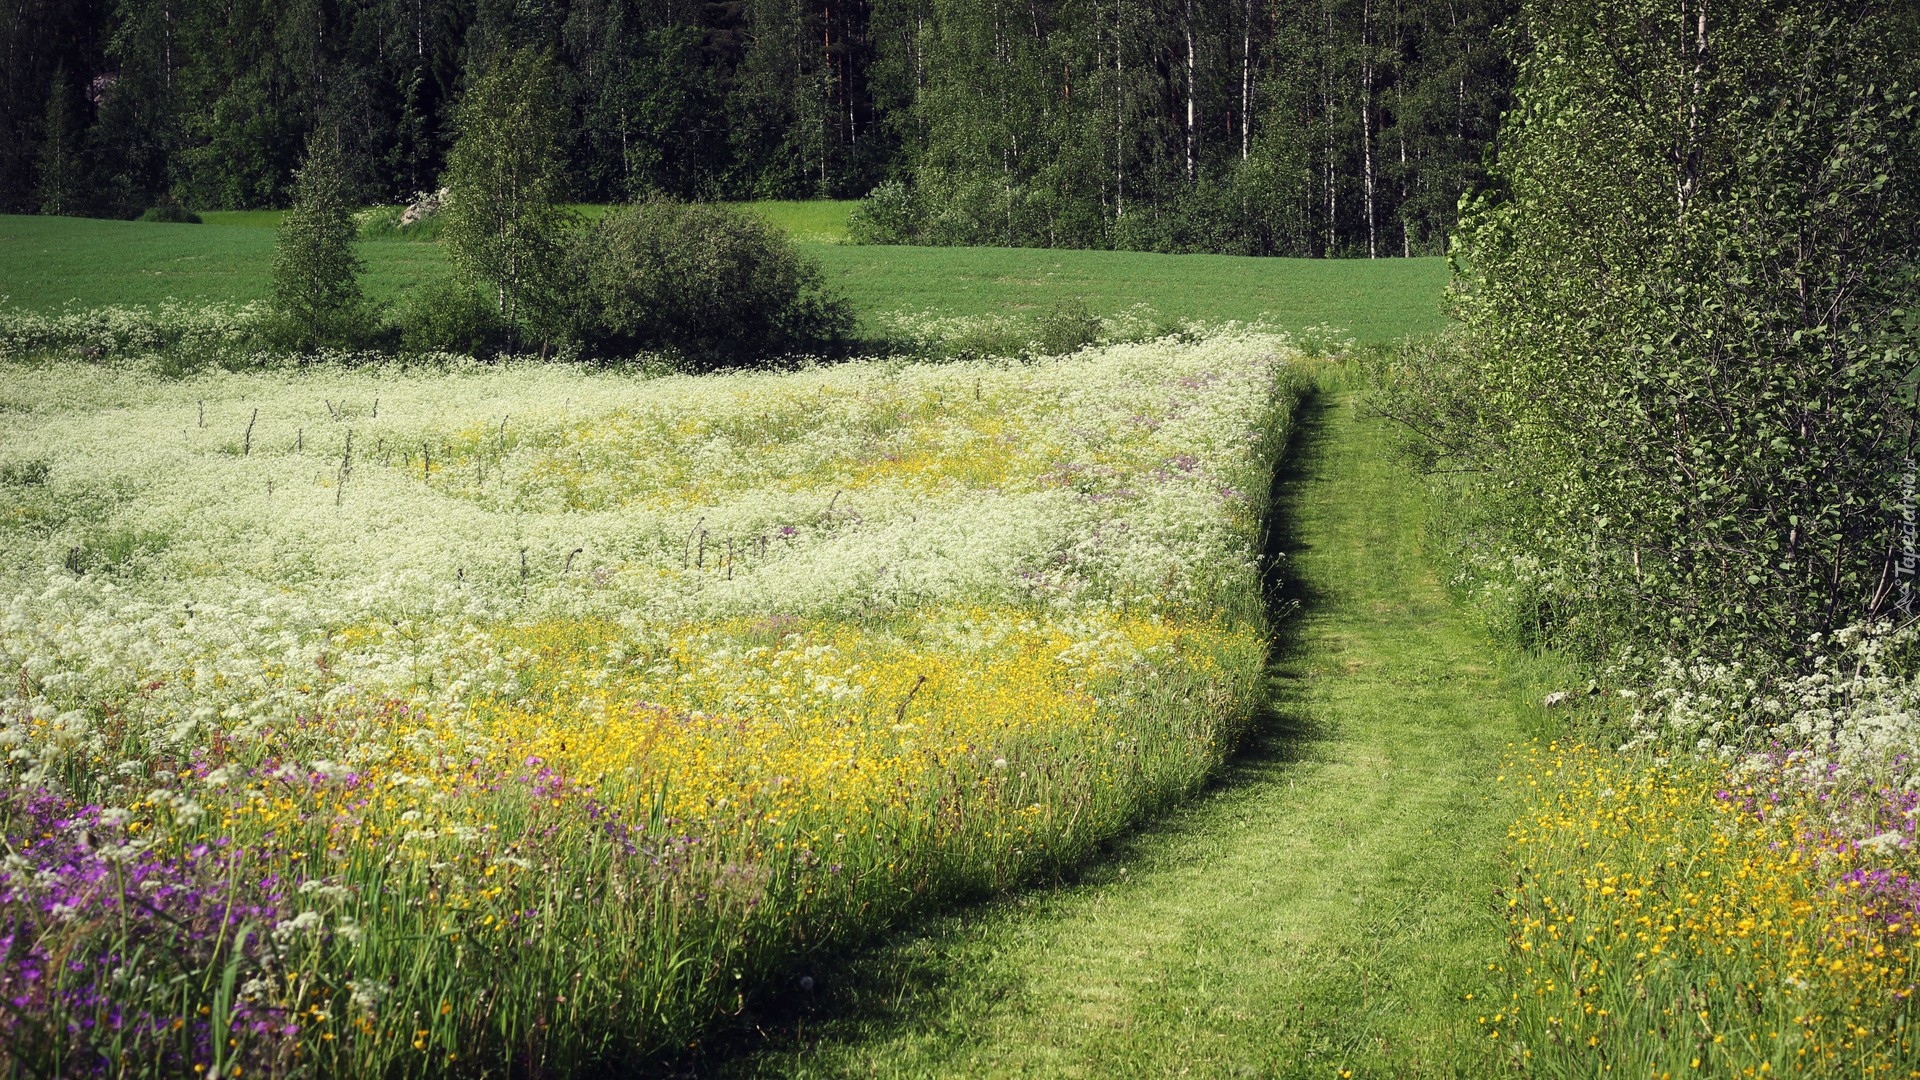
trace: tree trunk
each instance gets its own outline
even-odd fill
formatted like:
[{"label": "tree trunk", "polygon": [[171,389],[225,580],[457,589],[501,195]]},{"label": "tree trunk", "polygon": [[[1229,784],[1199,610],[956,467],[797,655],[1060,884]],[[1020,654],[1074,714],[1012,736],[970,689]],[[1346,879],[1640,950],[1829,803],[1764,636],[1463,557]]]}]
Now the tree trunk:
[{"label": "tree trunk", "polygon": [[1250,158],[1250,128],[1252,83],[1251,70],[1251,46],[1253,11],[1253,0],[1245,0],[1243,15],[1243,50],[1241,80],[1241,137],[1243,162]]},{"label": "tree trunk", "polygon": [[1363,0],[1361,32],[1361,87],[1360,102],[1363,148],[1363,182],[1369,258],[1377,258],[1375,196],[1375,181],[1372,122],[1373,54],[1371,35],[1371,0]]},{"label": "tree trunk", "polygon": [[1322,96],[1322,122],[1324,141],[1324,170],[1327,205],[1326,245],[1323,255],[1330,257],[1335,253],[1337,233],[1337,199],[1332,97],[1332,68],[1334,56],[1334,42],[1331,9],[1327,2],[1322,0],[1325,35],[1322,56],[1321,84]]},{"label": "tree trunk", "polygon": [[1115,221],[1124,216],[1125,138],[1125,84],[1123,26],[1124,22],[1124,0],[1117,0],[1114,26],[1115,90],[1114,94],[1116,127],[1115,188]]},{"label": "tree trunk", "polygon": [[1196,121],[1196,79],[1197,57],[1193,8],[1195,0],[1186,0],[1185,14],[1186,70],[1186,93],[1185,112],[1186,132],[1185,159],[1187,179],[1190,185],[1196,181],[1197,134]]}]

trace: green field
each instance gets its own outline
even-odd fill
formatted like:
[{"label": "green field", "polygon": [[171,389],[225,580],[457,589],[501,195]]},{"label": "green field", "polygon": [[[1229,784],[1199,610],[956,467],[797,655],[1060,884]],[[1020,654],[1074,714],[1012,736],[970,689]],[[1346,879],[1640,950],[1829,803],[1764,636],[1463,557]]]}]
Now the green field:
[{"label": "green field", "polygon": [[[849,217],[856,202],[851,200],[764,200],[736,204],[765,218],[802,242],[837,243],[846,241]],[[200,215],[206,224],[270,229],[277,226],[285,211],[276,210],[248,210],[244,211],[203,211]],[[606,210],[605,205],[579,204],[573,208],[587,217],[597,216]]]},{"label": "green field", "polygon": [[[843,236],[848,203],[749,203],[794,234],[866,319],[886,312],[928,312],[959,316],[1043,312],[1061,300],[1078,299],[1099,315],[1146,303],[1165,318],[1217,321],[1266,317],[1284,328],[1335,325],[1370,343],[1435,330],[1442,322],[1440,295],[1448,273],[1442,259],[1308,260],[1067,250],[856,246],[808,238]],[[207,224],[195,226],[45,217],[0,216],[0,306],[52,312],[68,306],[151,305],[166,300],[235,303],[266,299],[277,215],[271,210],[206,214]],[[367,292],[374,300],[393,301],[409,289],[448,271],[439,245],[385,238],[360,244]]]}]

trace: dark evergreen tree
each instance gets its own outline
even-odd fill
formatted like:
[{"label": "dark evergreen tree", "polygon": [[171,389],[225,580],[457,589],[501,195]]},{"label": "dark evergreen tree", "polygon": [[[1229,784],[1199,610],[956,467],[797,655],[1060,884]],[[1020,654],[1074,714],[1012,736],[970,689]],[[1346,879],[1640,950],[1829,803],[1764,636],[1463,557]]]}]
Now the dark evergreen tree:
[{"label": "dark evergreen tree", "polygon": [[313,129],[334,132],[355,198],[397,202],[438,186],[468,75],[508,49],[531,48],[557,57],[571,195],[584,199],[864,196],[888,180],[890,236],[939,243],[983,242],[1324,255],[1435,253],[1443,248],[1461,194],[1482,181],[1482,153],[1506,99],[1509,62],[1500,37],[1512,0],[781,0],[20,0],[0,12],[9,62],[0,85],[0,207],[32,208],[52,70],[63,57],[79,88],[93,212],[132,214],[168,196],[206,209],[285,205],[301,145]]},{"label": "dark evergreen tree", "polygon": [[[110,29],[109,0],[10,0],[0,6],[0,212],[31,212],[41,205],[38,170],[46,143],[45,124],[54,117],[53,97],[70,92],[61,119],[73,122],[76,142],[84,147],[84,128],[91,123],[92,105],[87,99],[93,77],[104,69],[103,51]],[[64,68],[68,82],[56,84],[55,73]]]}]

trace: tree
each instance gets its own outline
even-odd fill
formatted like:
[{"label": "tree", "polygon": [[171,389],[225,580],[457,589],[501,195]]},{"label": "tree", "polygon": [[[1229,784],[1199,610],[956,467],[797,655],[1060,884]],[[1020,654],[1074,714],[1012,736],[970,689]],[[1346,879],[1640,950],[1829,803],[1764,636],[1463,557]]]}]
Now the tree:
[{"label": "tree", "polygon": [[1434,254],[1442,250],[1461,195],[1483,179],[1482,152],[1510,89],[1511,66],[1492,40],[1513,9],[1511,0],[1321,0],[1313,4],[1204,0],[884,0],[876,1],[878,97],[897,115],[891,126],[908,136],[902,162],[927,220],[900,238],[920,242],[1103,246],[1291,255]]},{"label": "tree", "polygon": [[80,140],[83,132],[77,93],[63,65],[55,70],[49,94],[41,149],[37,166],[37,202],[40,213],[51,215],[73,215],[81,212],[84,204],[84,174]]},{"label": "tree", "polygon": [[0,5],[0,213],[29,213],[41,205],[40,171],[52,104],[49,93],[71,95],[71,135],[76,147],[83,145],[87,110],[80,95],[103,66],[102,49],[113,0],[12,0]]},{"label": "tree", "polygon": [[1548,632],[1603,657],[1626,650],[1794,667],[1813,663],[1824,637],[1849,624],[1898,615],[1903,478],[1917,449],[1912,377],[1920,352],[1920,330],[1908,313],[1920,274],[1920,9],[1870,0],[1758,0],[1728,7],[1690,0],[1531,0],[1523,21],[1534,52],[1524,61],[1517,104],[1501,133],[1497,181],[1463,225],[1456,296],[1467,353],[1454,405],[1427,414],[1464,458],[1498,508],[1495,537],[1520,568]]},{"label": "tree", "polygon": [[357,276],[362,267],[352,248],[356,233],[345,167],[337,141],[327,132],[317,132],[309,140],[304,163],[296,170],[294,203],[278,228],[273,273],[275,308],[292,344],[305,349],[321,344],[353,342],[366,327],[366,311]]},{"label": "tree", "polygon": [[457,111],[457,135],[443,180],[448,193],[442,238],[456,267],[467,279],[490,288],[510,333],[525,320],[547,330],[555,311],[550,296],[565,234],[574,217],[560,202],[565,174],[565,145],[569,116],[555,63],[547,53],[518,47],[484,62]]}]

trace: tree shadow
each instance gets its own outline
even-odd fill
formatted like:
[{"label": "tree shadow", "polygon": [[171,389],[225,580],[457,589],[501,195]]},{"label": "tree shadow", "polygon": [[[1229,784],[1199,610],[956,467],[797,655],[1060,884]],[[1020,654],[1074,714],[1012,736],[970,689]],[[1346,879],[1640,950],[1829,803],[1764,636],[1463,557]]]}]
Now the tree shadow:
[{"label": "tree shadow", "polygon": [[994,975],[967,953],[981,923],[1023,915],[1083,890],[1120,882],[1151,853],[1196,830],[1224,801],[1256,797],[1267,785],[1283,782],[1328,734],[1304,706],[1308,676],[1300,617],[1324,604],[1324,592],[1292,569],[1308,544],[1297,521],[1303,497],[1326,458],[1328,403],[1326,395],[1311,390],[1299,405],[1289,441],[1273,479],[1261,550],[1262,593],[1270,626],[1266,700],[1238,746],[1205,788],[1149,816],[1140,826],[1104,843],[1084,861],[1021,889],[977,899],[948,910],[922,916],[838,953],[807,958],[772,986],[749,998],[745,1009],[680,1058],[618,1074],[705,1078],[783,1075],[795,1069],[812,1046],[839,1036],[919,1032],[936,1027],[955,986],[965,979],[971,997],[996,998],[1015,991],[1011,974]]}]

